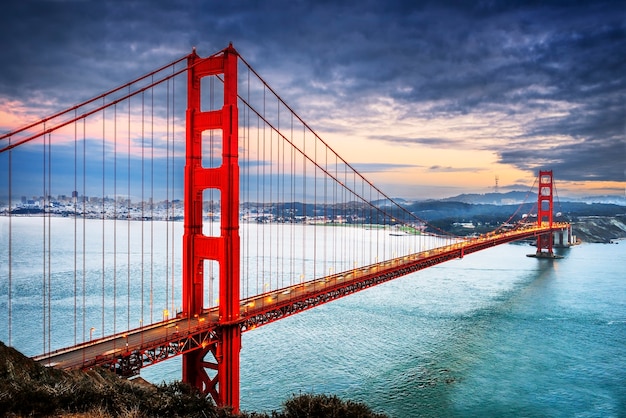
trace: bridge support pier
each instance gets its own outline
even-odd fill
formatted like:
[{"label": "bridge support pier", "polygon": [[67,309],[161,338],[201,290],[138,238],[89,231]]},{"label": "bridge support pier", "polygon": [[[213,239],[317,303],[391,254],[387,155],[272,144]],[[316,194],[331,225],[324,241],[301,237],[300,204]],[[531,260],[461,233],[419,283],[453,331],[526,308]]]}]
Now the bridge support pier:
[{"label": "bridge support pier", "polygon": [[[236,414],[239,408],[239,358],[241,345],[240,314],[240,249],[239,226],[239,171],[238,162],[237,53],[231,45],[218,54],[205,58],[199,58],[194,51],[188,59],[188,92],[185,177],[185,207],[183,247],[183,314],[190,318],[199,316],[204,310],[204,260],[215,260],[219,265],[219,323],[216,340],[201,348],[183,355],[183,381],[193,385],[212,397],[218,406],[230,406]],[[203,192],[207,189],[215,189],[220,191],[220,236],[203,236]],[[201,111],[201,78],[223,74],[224,102],[220,110]],[[209,130],[222,130],[222,162],[220,166],[207,168],[202,166],[202,133]]]},{"label": "bridge support pier", "polygon": [[221,340],[217,347],[220,348],[219,344],[221,343],[221,350],[218,350],[218,376],[220,376],[220,380],[227,383],[224,388],[220,388],[220,400],[221,404],[231,406],[237,411],[239,407],[240,357],[241,343],[241,328],[238,324],[222,327],[221,336]]},{"label": "bridge support pier", "polygon": [[212,397],[219,406],[231,406],[234,410],[238,410],[239,403],[240,361],[241,339],[241,329],[239,324],[221,327],[218,331],[218,340],[211,344],[201,349],[184,354],[182,367],[183,375],[183,381],[192,385]]},{"label": "bridge support pier", "polygon": [[[217,371],[216,348],[216,343],[199,350],[192,351],[183,355],[182,364],[182,380],[199,389],[204,393],[210,395],[214,400],[219,398],[218,391]],[[212,354],[213,360],[207,359],[208,354]],[[208,370],[214,370],[210,373]]]}]

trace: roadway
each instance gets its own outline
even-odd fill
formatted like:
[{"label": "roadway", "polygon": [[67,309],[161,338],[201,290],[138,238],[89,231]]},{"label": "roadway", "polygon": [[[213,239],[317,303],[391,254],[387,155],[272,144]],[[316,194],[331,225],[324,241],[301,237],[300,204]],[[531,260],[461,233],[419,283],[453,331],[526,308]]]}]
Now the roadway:
[{"label": "roadway", "polygon": [[501,244],[532,237],[567,228],[569,224],[555,224],[552,228],[545,226],[528,226],[523,229],[487,235],[361,267],[251,297],[240,301],[240,318],[229,323],[220,320],[217,308],[206,310],[199,316],[190,318],[182,316],[138,328],[34,357],[41,364],[66,369],[85,369],[105,364],[124,375],[137,374],[140,368],[200,348],[216,341],[215,334],[221,325],[239,324],[243,332],[361,290],[434,265]]}]

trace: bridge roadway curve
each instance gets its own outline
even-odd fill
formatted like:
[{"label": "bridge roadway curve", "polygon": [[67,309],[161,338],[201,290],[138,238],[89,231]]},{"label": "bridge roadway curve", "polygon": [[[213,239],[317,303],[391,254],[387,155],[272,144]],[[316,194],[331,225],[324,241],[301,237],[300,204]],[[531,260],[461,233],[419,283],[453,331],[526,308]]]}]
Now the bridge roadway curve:
[{"label": "bridge roadway curve", "polygon": [[237,324],[246,331],[361,290],[437,264],[498,245],[565,229],[569,224],[553,224],[552,228],[545,226],[528,226],[523,229],[481,236],[440,247],[331,275],[255,296],[241,301],[240,318],[230,323],[219,320],[218,308],[207,309],[199,316],[190,318],[182,315],[178,317],[37,356],[33,358],[44,365],[70,370],[75,369],[87,369],[97,366],[106,366],[122,375],[130,376],[139,373],[140,368],[216,343],[221,327]]}]

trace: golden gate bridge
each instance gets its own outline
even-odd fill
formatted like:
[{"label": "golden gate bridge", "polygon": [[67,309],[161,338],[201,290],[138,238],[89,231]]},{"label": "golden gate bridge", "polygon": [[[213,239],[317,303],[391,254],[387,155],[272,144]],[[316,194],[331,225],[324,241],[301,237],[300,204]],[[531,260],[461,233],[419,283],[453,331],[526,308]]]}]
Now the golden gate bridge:
[{"label": "golden gate bridge", "polygon": [[[568,245],[571,225],[554,221],[553,171],[538,171],[536,221],[513,214],[504,226],[482,236],[457,237],[431,226],[384,193],[330,147],[231,46],[205,58],[190,54],[91,99],[0,136],[0,160],[8,197],[3,226],[2,294],[6,301],[6,339],[13,344],[24,282],[29,282],[40,313],[33,321],[30,338],[42,339],[37,362],[65,369],[85,369],[104,366],[126,377],[138,374],[143,367],[182,355],[182,379],[212,397],[217,404],[239,408],[241,333],[390,280],[494,246],[528,238],[536,239],[536,258],[554,258],[553,244]],[[38,214],[37,238],[26,243],[37,257],[27,260],[19,259],[23,214]]]}]

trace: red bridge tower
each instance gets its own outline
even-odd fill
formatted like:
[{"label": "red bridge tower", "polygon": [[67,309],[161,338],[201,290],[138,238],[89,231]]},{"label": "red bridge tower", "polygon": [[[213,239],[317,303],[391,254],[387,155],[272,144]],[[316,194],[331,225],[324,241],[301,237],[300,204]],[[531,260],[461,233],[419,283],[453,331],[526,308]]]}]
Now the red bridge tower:
[{"label": "red bridge tower", "polygon": [[[238,54],[231,45],[218,54],[205,58],[198,57],[194,51],[188,60],[188,95],[186,143],[184,236],[183,241],[183,314],[191,318],[201,313],[204,307],[204,260],[215,260],[219,265],[219,323],[214,342],[201,349],[184,354],[182,366],[183,380],[211,395],[218,405],[239,408],[239,398],[241,331],[239,326],[240,270],[239,207],[238,124],[237,89],[237,66]],[[202,224],[203,192],[206,188],[220,190],[221,208],[220,236],[210,237],[202,234]],[[224,88],[224,102],[221,110],[201,111],[201,78],[223,74]],[[222,162],[220,167],[208,168],[202,167],[202,131],[222,130]]]}]

